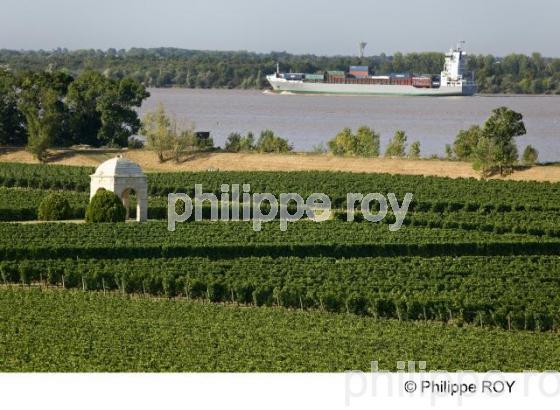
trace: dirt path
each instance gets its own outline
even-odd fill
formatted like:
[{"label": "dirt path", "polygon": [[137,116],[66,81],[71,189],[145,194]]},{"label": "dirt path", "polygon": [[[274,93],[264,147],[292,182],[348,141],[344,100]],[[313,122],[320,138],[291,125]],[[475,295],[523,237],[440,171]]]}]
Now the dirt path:
[{"label": "dirt path", "polygon": [[[478,178],[479,174],[473,170],[471,164],[463,162],[436,160],[418,160],[375,158],[360,158],[338,157],[326,154],[318,155],[301,153],[281,154],[225,153],[221,152],[196,154],[178,164],[171,160],[160,164],[155,154],[147,150],[133,150],[123,152],[124,156],[139,164],[144,170],[165,172],[178,171],[227,170],[236,171],[285,171],[310,170],[361,172],[424,175],[445,176],[453,178],[464,177]],[[116,152],[94,151],[81,151],[68,153],[57,152],[51,162],[55,164],[94,166],[114,156]],[[560,182],[560,166],[537,166],[518,171],[504,179]],[[21,149],[0,153],[0,162],[37,163],[30,154]]]}]

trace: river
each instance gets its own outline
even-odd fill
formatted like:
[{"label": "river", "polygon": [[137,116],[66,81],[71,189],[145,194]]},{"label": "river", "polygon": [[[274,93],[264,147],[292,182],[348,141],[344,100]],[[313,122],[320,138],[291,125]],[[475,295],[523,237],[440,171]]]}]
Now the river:
[{"label": "river", "polygon": [[324,144],[344,127],[356,128],[361,125],[368,125],[381,134],[381,146],[382,150],[396,130],[406,130],[409,143],[415,140],[421,141],[421,156],[444,155],[446,144],[452,143],[458,131],[474,124],[482,124],[494,107],[507,106],[523,114],[528,134],[517,139],[520,153],[527,144],[533,145],[539,152],[540,162],[560,161],[560,96],[508,96],[432,97],[372,96],[283,95],[250,90],[154,89],[150,89],[151,96],[140,109],[141,114],[154,109],[158,102],[162,102],[168,112],[174,114],[180,123],[194,122],[198,131],[210,131],[216,145],[223,145],[229,133],[253,131],[256,135],[263,129],[271,129],[279,135],[289,140],[295,150],[306,151],[319,144]]}]

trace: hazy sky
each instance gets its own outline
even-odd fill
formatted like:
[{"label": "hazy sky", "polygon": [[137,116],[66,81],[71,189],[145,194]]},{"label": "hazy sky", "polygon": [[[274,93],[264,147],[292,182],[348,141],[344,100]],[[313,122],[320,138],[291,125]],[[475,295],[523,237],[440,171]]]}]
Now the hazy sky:
[{"label": "hazy sky", "polygon": [[18,49],[87,48],[118,48],[167,46],[194,49],[268,51],[286,51],[294,53],[335,54],[356,54],[358,41],[368,41],[367,54],[392,53],[396,51],[444,51],[459,40],[466,40],[468,52],[503,55],[512,52],[528,53],[538,51],[547,56],[560,56],[560,0],[383,0],[150,0],[0,0],[0,48]]}]

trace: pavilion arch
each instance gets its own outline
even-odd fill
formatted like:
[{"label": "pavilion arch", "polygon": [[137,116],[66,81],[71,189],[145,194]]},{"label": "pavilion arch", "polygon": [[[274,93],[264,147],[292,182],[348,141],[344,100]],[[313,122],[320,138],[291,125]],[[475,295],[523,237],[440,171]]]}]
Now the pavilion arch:
[{"label": "pavilion arch", "polygon": [[137,200],[136,220],[142,222],[147,220],[148,200],[147,179],[145,175],[137,164],[119,155],[118,156],[100,164],[93,175],[90,176],[91,180],[90,191],[90,201],[99,188],[103,188],[113,192],[120,198],[127,211],[127,219],[129,212],[129,198],[131,191],[135,192]]}]

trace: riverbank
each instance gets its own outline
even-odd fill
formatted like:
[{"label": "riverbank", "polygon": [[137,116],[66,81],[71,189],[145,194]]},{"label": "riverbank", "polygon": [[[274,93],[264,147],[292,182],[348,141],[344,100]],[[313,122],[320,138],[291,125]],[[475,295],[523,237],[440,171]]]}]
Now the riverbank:
[{"label": "riverbank", "polygon": [[[420,175],[445,176],[452,178],[479,178],[478,172],[474,171],[470,163],[455,161],[424,159],[417,160],[403,159],[373,158],[338,157],[327,154],[293,153],[287,154],[231,153],[221,152],[208,152],[189,155],[180,163],[171,160],[160,163],[155,153],[145,149],[139,150],[82,150],[76,151],[66,150],[53,152],[49,163],[62,165],[85,166],[96,166],[119,153],[137,163],[146,171],[168,172],[217,170],[226,171],[298,171],[313,170]],[[539,165],[520,169],[503,179],[560,182],[560,165]],[[31,154],[21,148],[0,152],[0,162],[37,163]]]}]

